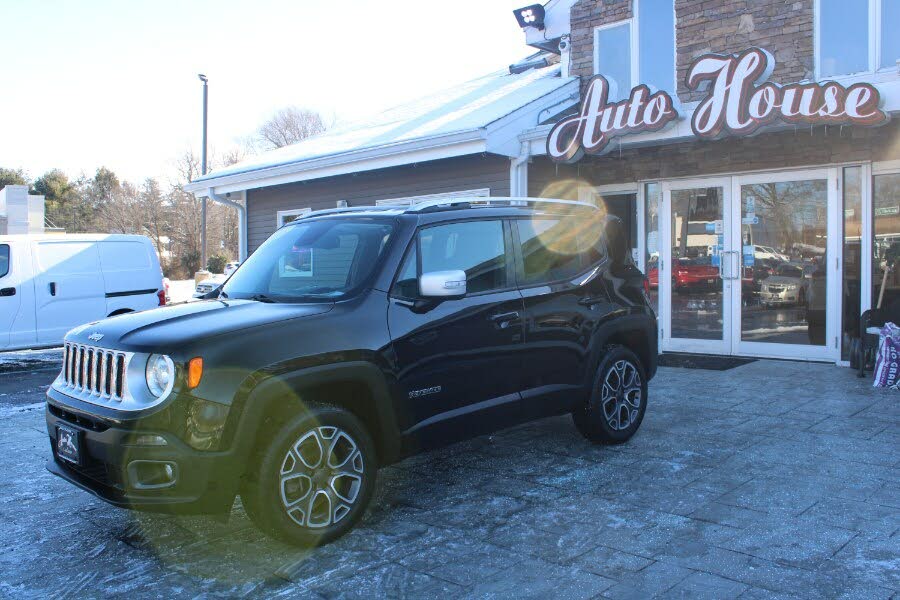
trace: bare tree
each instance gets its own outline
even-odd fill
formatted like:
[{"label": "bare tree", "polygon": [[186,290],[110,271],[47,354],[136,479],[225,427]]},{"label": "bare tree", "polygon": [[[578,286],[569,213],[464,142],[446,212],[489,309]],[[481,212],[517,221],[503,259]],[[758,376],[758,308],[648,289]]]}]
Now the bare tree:
[{"label": "bare tree", "polygon": [[278,111],[260,127],[257,133],[261,145],[267,149],[279,148],[296,143],[325,131],[326,126],[320,114],[312,110],[291,106]]}]

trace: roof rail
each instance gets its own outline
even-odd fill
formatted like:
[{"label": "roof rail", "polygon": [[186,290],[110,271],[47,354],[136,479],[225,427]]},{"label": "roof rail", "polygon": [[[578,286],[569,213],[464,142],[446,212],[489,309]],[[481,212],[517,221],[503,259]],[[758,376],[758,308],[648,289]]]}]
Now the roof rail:
[{"label": "roof rail", "polygon": [[295,222],[307,218],[325,215],[332,215],[345,213],[362,212],[371,212],[391,210],[397,210],[398,206],[392,206],[388,205],[382,206],[377,206],[371,205],[369,206],[341,207],[340,208],[328,209],[314,210],[299,217],[291,222]]},{"label": "roof rail", "polygon": [[586,202],[570,200],[523,197],[450,197],[442,199],[438,198],[414,204],[404,212],[411,213],[418,213],[441,207],[451,208],[457,205],[465,205],[458,208],[465,208],[474,205],[517,207],[527,207],[542,204],[579,206],[593,208],[597,208],[596,205]]}]

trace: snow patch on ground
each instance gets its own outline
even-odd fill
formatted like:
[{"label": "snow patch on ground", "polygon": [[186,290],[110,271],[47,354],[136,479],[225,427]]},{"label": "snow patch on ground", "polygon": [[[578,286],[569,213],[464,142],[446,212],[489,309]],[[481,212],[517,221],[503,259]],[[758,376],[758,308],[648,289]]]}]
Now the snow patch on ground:
[{"label": "snow patch on ground", "polygon": [[0,373],[9,373],[37,369],[46,369],[60,365],[62,360],[62,352],[61,348],[51,348],[53,349],[31,350],[26,350],[0,353]]},{"label": "snow patch on ground", "polygon": [[31,404],[16,406],[0,406],[0,418],[7,418],[11,416],[38,410],[43,410],[46,405],[45,401]]}]

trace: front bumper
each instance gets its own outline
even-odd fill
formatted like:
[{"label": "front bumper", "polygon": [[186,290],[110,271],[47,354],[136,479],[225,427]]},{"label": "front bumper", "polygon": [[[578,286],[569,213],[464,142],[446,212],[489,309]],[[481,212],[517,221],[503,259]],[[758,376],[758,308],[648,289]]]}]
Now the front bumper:
[{"label": "front bumper", "polygon": [[[116,506],[145,511],[186,513],[218,513],[230,510],[236,493],[239,476],[238,464],[230,452],[203,452],[192,449],[175,436],[165,432],[141,429],[139,422],[131,423],[110,421],[68,405],[64,396],[51,389],[48,393],[48,403],[45,413],[52,454],[46,465],[50,472]],[[174,465],[174,480],[165,486],[148,489],[140,482],[139,461],[151,461],[142,464]],[[77,465],[60,458],[56,451],[57,428],[59,424],[79,434],[81,459]],[[137,433],[163,436],[167,443],[163,446],[134,446],[134,438]]]},{"label": "front bumper", "polygon": [[769,304],[795,304],[799,302],[799,292],[795,290],[788,290],[773,292],[763,289],[759,295],[760,300]]}]

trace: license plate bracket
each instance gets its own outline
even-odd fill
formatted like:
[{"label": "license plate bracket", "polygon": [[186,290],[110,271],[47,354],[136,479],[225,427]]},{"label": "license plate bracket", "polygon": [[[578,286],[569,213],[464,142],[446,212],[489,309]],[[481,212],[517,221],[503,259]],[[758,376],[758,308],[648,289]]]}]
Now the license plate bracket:
[{"label": "license plate bracket", "polygon": [[56,455],[61,459],[76,465],[81,464],[81,436],[79,431],[63,425],[57,425],[56,430]]}]

